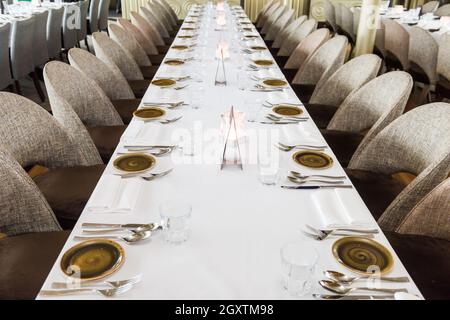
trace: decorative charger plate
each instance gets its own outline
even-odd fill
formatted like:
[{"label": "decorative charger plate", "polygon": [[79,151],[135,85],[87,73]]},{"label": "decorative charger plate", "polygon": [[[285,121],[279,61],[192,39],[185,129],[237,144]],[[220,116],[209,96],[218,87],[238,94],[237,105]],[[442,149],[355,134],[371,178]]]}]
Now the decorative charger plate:
[{"label": "decorative charger plate", "polygon": [[251,46],[250,49],[258,51],[261,51],[266,50],[266,47],[260,46]]},{"label": "decorative charger plate", "polygon": [[155,165],[156,161],[155,157],[148,154],[140,153],[131,153],[129,154],[125,154],[118,157],[114,160],[113,165],[116,170],[127,173],[140,173],[146,171],[150,169]]},{"label": "decorative charger plate", "polygon": [[285,116],[298,116],[302,114],[303,112],[303,110],[298,107],[280,104],[275,106],[272,109],[272,111],[278,115]]},{"label": "decorative charger plate", "polygon": [[332,252],[337,261],[354,272],[361,274],[370,275],[376,272],[380,272],[380,274],[384,274],[390,271],[394,265],[394,261],[392,255],[388,249],[379,243],[371,239],[362,237],[344,237],[335,242],[332,247]]},{"label": "decorative charger plate", "polygon": [[155,120],[160,118],[166,114],[166,112],[164,109],[157,107],[145,107],[147,108],[142,108],[137,110],[133,112],[133,115],[142,120]]},{"label": "decorative charger plate", "polygon": [[152,81],[151,83],[154,85],[162,87],[168,87],[173,85],[176,84],[176,81],[172,79],[164,78],[160,79],[157,79]]},{"label": "decorative charger plate", "polygon": [[65,252],[61,260],[60,265],[61,270],[66,276],[73,277],[82,280],[94,280],[102,278],[112,274],[124,263],[124,249],[117,243],[107,239],[95,239],[91,240],[85,241],[74,246]]},{"label": "decorative charger plate", "polygon": [[193,38],[193,36],[189,35],[181,35],[179,36],[178,37],[178,38],[187,39]]},{"label": "decorative charger plate", "polygon": [[178,50],[185,50],[189,48],[189,46],[185,45],[174,45],[170,48]]},{"label": "decorative charger plate", "polygon": [[192,31],[196,29],[192,27],[184,27],[180,29],[182,30],[191,31]]},{"label": "decorative charger plate", "polygon": [[244,37],[248,39],[254,39],[258,37],[257,35],[245,35]]},{"label": "decorative charger plate", "polygon": [[242,30],[247,31],[252,31],[252,28],[247,27],[243,27],[245,28],[242,28]]},{"label": "decorative charger plate", "polygon": [[269,66],[273,65],[273,61],[272,60],[260,59],[256,59],[258,60],[253,60],[254,64],[255,64],[259,66]]},{"label": "decorative charger plate", "polygon": [[293,154],[293,159],[296,163],[312,169],[325,169],[331,167],[333,164],[333,159],[325,153],[316,151],[299,151]]},{"label": "decorative charger plate", "polygon": [[164,63],[168,65],[175,66],[176,66],[184,64],[184,61],[177,59],[169,59],[164,62]]},{"label": "decorative charger plate", "polygon": [[265,79],[267,80],[263,80],[262,83],[263,85],[273,87],[283,87],[287,85],[288,84],[285,80],[279,79]]}]

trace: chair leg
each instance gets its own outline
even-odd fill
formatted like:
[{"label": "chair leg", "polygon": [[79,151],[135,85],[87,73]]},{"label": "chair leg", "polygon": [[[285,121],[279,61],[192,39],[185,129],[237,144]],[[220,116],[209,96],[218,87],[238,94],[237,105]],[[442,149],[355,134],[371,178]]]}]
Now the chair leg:
[{"label": "chair leg", "polygon": [[15,93],[16,92],[13,84],[10,84],[7,88],[11,93]]},{"label": "chair leg", "polygon": [[86,35],[84,42],[85,40],[85,44],[86,46],[88,51],[91,52],[90,47],[89,49],[88,39]]},{"label": "chair leg", "polygon": [[15,80],[15,85],[16,93],[20,95],[22,95],[21,87],[19,81],[17,80]]},{"label": "chair leg", "polygon": [[45,95],[43,91],[37,74],[36,71],[35,71],[30,74],[32,76],[35,87],[40,98],[42,102],[45,102]]}]

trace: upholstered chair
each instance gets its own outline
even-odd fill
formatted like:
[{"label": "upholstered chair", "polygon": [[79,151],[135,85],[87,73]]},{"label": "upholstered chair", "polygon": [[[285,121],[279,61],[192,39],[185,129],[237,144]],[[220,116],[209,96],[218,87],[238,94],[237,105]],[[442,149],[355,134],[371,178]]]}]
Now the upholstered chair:
[{"label": "upholstered chair", "polygon": [[415,207],[411,210],[396,228],[394,232],[384,232],[387,238],[423,295],[427,299],[450,299],[448,271],[450,266],[450,178],[447,178],[419,201]]},{"label": "upholstered chair", "polygon": [[99,12],[100,0],[90,0],[90,3],[88,17],[87,25],[88,29],[88,34],[91,34],[100,30],[98,29],[99,23]]},{"label": "upholstered chair", "polygon": [[443,5],[436,10],[434,11],[434,15],[439,16],[450,16],[450,4],[447,4]]},{"label": "upholstered chair", "polygon": [[438,55],[437,68],[437,75],[438,79],[436,85],[436,94],[438,99],[444,99],[442,98],[450,99],[450,61],[448,57],[450,56],[450,34],[447,33],[440,36]]},{"label": "upholstered chair", "polygon": [[[378,133],[370,142],[358,148],[352,158],[346,171],[359,193],[378,223],[384,230],[393,231],[417,203],[428,193],[448,176],[450,169],[450,137],[448,133],[450,129],[450,104],[444,103],[432,103],[415,108],[407,112],[395,120]],[[407,172],[417,177],[406,186],[390,176],[400,172]]]},{"label": "upholstered chair", "polygon": [[157,16],[162,24],[164,25],[164,27],[168,33],[169,37],[172,37],[176,35],[176,30],[174,30],[171,22],[169,14],[167,13],[165,8],[157,1],[148,1],[148,2],[144,4],[144,7],[153,12],[153,14]]},{"label": "upholstered chair", "polygon": [[342,17],[341,8],[342,4],[340,3],[335,3],[337,4],[333,4],[334,8],[335,8],[334,13],[335,11],[335,21],[337,26],[338,32],[341,32],[342,28]]},{"label": "upholstered chair", "polygon": [[89,52],[90,50],[89,45],[87,39],[87,18],[89,7],[89,0],[82,0],[84,1],[79,1],[80,13],[80,27],[77,31],[77,39],[79,44],[80,44],[82,40]]},{"label": "upholstered chair", "polygon": [[341,30],[344,35],[348,37],[349,41],[350,42],[354,44],[356,39],[355,36],[353,24],[354,17],[353,16],[353,12],[347,6],[343,5],[341,5]]},{"label": "upholstered chair", "polygon": [[64,6],[65,10],[64,13],[62,29],[62,37],[64,53],[67,53],[68,50],[74,47],[78,44],[78,40],[77,29],[73,28],[72,24],[73,22],[73,15],[75,12],[75,10],[73,10],[72,6]]},{"label": "upholstered chair", "polygon": [[178,26],[179,26],[183,23],[183,19],[179,19],[177,14],[172,7],[168,2],[164,0],[160,0],[160,2],[166,9],[170,14],[171,16],[171,20],[175,21],[177,25]]},{"label": "upholstered chair", "polygon": [[393,20],[386,19],[381,23],[384,24],[385,34],[385,47],[386,55],[385,60],[386,66],[389,70],[393,70],[397,69],[405,71],[409,69],[409,51],[410,35],[408,31],[398,22]]},{"label": "upholstered chair", "polygon": [[271,28],[268,31],[264,38],[265,41],[268,47],[272,47],[271,46],[276,38],[279,34],[287,25],[293,21],[295,14],[294,10],[292,9],[287,9],[273,24]]},{"label": "upholstered chair", "polygon": [[316,85],[322,77],[325,79],[330,76],[339,68],[344,64],[348,40],[345,36],[338,35],[325,42],[321,47],[320,47],[303,63],[292,81],[291,87],[303,102],[308,102],[314,90]]},{"label": "upholstered chair", "polygon": [[[0,48],[0,91],[8,87],[12,92],[13,86],[14,81],[11,75],[10,56],[9,49],[9,45],[2,45]],[[11,24],[8,23],[0,26],[0,43],[9,43],[10,32],[11,28]]]},{"label": "upholstered chair", "polygon": [[[131,20],[132,24],[136,26],[141,32],[149,37],[157,47],[158,51],[159,52],[160,52],[166,48],[167,46],[163,38],[158,31],[153,25],[149,24],[147,20],[137,12],[132,11],[130,12],[131,18]],[[162,51],[165,52],[167,51]]]},{"label": "upholstered chair", "polygon": [[356,41],[356,38],[358,31],[361,14],[361,8],[357,7],[355,7],[353,13],[353,31]]},{"label": "upholstered chair", "polygon": [[280,67],[285,64],[289,57],[301,41],[317,28],[317,21],[314,19],[309,19],[303,23],[293,32],[285,39],[281,45],[280,49],[277,53],[277,55],[275,58]]},{"label": "upholstered chair", "polygon": [[98,15],[98,27],[99,31],[108,31],[108,22],[109,10],[110,0],[100,0],[99,4]]},{"label": "upholstered chair", "polygon": [[33,14],[34,18],[34,25],[33,48],[33,61],[35,68],[41,67],[42,66],[49,61],[48,49],[47,40],[47,27],[48,15],[49,15],[48,11],[45,11]]},{"label": "upholstered chair", "polygon": [[126,51],[122,49],[120,45],[110,38],[104,33],[94,33],[92,37],[95,51],[97,57],[109,66],[114,65],[119,68],[122,73],[128,81],[140,80],[147,79],[151,80],[157,72],[158,68],[157,66],[144,66],[140,67],[130,54]]},{"label": "upholstered chair", "polygon": [[401,71],[393,71],[382,75],[368,82],[360,88],[351,93],[342,103],[339,107],[326,128],[321,130],[323,136],[343,167],[347,167],[350,160],[357,148],[368,143],[385,127],[403,113],[405,107],[411,92],[413,84],[412,78],[408,73]]},{"label": "upholstered chair", "polygon": [[56,216],[62,228],[72,228],[82,211],[105,167],[96,149],[88,145],[80,147],[80,142],[74,140],[74,136],[70,135],[48,112],[35,103],[23,97],[11,93],[1,92],[0,97],[0,107],[3,120],[0,125],[2,144],[6,146],[11,154],[22,167],[28,170],[36,165],[42,166],[50,170],[32,178],[45,197]]},{"label": "upholstered chair", "polygon": [[178,19],[176,13],[174,13],[172,9],[168,3],[164,1],[161,1],[155,0],[152,2],[156,5],[155,6],[159,7],[162,12],[164,12],[164,16],[166,21],[169,25],[170,26],[169,30],[171,31],[171,36],[174,36],[177,31],[179,28],[177,21]]},{"label": "upholstered chair", "polygon": [[257,30],[260,31],[261,31],[264,25],[269,18],[281,5],[281,3],[277,1],[274,1],[273,3],[262,16],[261,16],[256,25]]},{"label": "upholstered chair", "polygon": [[337,32],[336,18],[335,13],[335,8],[333,4],[328,0],[325,0],[323,6],[325,21],[327,26],[333,33]]},{"label": "upholstered chair", "polygon": [[155,9],[153,7],[151,10],[146,7],[140,6],[139,11],[140,15],[145,19],[146,19],[147,23],[154,26],[164,40],[165,44],[170,45],[173,41],[173,37],[172,39],[169,33],[169,32],[165,26],[161,19],[157,14]]},{"label": "upholstered chair", "polygon": [[431,13],[432,12],[436,11],[436,10],[439,6],[439,1],[430,1],[422,5],[421,12],[421,14]]},{"label": "upholstered chair", "polygon": [[[97,83],[97,84],[109,98],[111,102],[117,110],[121,110],[120,114],[124,123],[127,124],[131,121],[133,112],[137,109],[141,101],[140,99],[136,99],[133,88],[131,86],[134,82],[128,83],[118,68],[111,68],[105,64],[95,56],[84,50],[76,48],[69,50],[69,59],[71,66],[78,70]],[[136,91],[142,93],[141,98],[150,84],[150,83],[145,80],[141,80],[147,84],[145,85],[136,85]],[[127,113],[123,111],[128,109]]]},{"label": "upholstered chair", "polygon": [[371,54],[365,54],[352,59],[346,63],[331,75],[325,74],[321,78],[317,84],[309,102],[305,106],[318,127],[325,128],[341,104],[348,95],[362,86],[377,76],[381,65],[381,60],[377,55]]},{"label": "upholstered chair", "polygon": [[276,56],[283,42],[296,30],[307,20],[307,16],[303,15],[293,21],[286,26],[277,36],[269,49],[273,56]]},{"label": "upholstered chair", "polygon": [[48,54],[50,59],[59,59],[62,47],[62,34],[61,30],[63,22],[64,14],[64,7],[59,8],[53,8],[49,9],[49,14],[47,26],[47,38]]},{"label": "upholstered chair", "polygon": [[266,14],[267,10],[277,2],[275,1],[270,0],[266,2],[258,14],[255,21],[255,26],[260,29],[262,28],[262,25],[260,23],[260,21],[265,14]]},{"label": "upholstered chair", "polygon": [[330,39],[330,30],[326,28],[322,28],[315,31],[310,34],[298,45],[289,58],[284,66],[283,70],[282,70],[285,76],[288,81],[292,81],[294,77],[298,70],[305,61],[323,44]]},{"label": "upholstered chair", "polygon": [[[52,109],[54,116],[71,134],[75,135],[78,129],[83,135],[82,139],[86,145],[90,136],[98,150],[104,162],[107,162],[113,153],[126,127],[123,123],[120,114],[126,112],[122,111],[118,112],[114,106],[106,95],[96,82],[69,65],[61,62],[54,61],[47,64],[44,69],[44,77]],[[62,108],[67,108],[66,104],[71,108],[82,122],[90,135],[85,135],[85,131],[78,128],[72,128],[77,121],[72,119],[73,117],[68,121]]]},{"label": "upholstered chair", "polygon": [[268,18],[265,23],[261,29],[260,34],[263,36],[267,34],[269,30],[273,27],[274,23],[279,19],[288,8],[284,5],[280,5]]}]

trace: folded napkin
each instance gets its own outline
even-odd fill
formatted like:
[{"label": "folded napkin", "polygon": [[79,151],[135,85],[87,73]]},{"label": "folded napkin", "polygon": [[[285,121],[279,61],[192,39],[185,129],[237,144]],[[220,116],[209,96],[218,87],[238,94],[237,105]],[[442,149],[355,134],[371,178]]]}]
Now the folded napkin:
[{"label": "folded napkin", "polygon": [[319,222],[323,228],[342,227],[350,226],[355,227],[369,227],[374,226],[373,220],[371,214],[360,199],[355,200],[353,190],[322,189],[313,193],[312,197],[318,213]]},{"label": "folded napkin", "polygon": [[104,175],[100,181],[87,206],[87,211],[93,213],[109,213],[113,212],[124,213],[130,212],[135,206],[141,186],[142,180],[140,179],[123,179],[119,176],[111,175]]},{"label": "folded napkin", "polygon": [[141,122],[141,126],[137,129],[133,129],[122,138],[122,142],[127,145],[171,145],[176,144],[177,138],[176,134],[174,134],[175,128],[168,126],[164,126],[156,124],[152,124],[151,122],[145,123]]},{"label": "folded napkin", "polygon": [[313,132],[309,125],[306,121],[297,125],[292,125],[284,126],[280,127],[280,142],[289,145],[306,144],[317,145],[324,144],[312,135]]}]

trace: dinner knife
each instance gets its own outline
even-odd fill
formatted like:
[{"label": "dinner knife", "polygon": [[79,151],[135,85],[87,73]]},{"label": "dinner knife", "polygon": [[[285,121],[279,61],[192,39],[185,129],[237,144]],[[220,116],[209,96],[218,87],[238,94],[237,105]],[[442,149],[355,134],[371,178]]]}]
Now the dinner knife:
[{"label": "dinner knife", "polygon": [[342,295],[336,294],[338,295],[317,294],[313,294],[313,297],[317,299],[330,300],[365,300],[386,299],[395,299],[394,295]]},{"label": "dinner knife", "polygon": [[87,228],[118,228],[133,229],[145,226],[149,226],[153,224],[156,228],[158,225],[154,223],[146,224],[122,224],[102,223],[84,223],[83,222],[82,227]]},{"label": "dinner knife", "polygon": [[311,189],[332,188],[353,188],[353,186],[351,185],[322,185],[300,186],[289,186],[283,185],[282,188],[289,189],[304,189],[306,190]]}]

